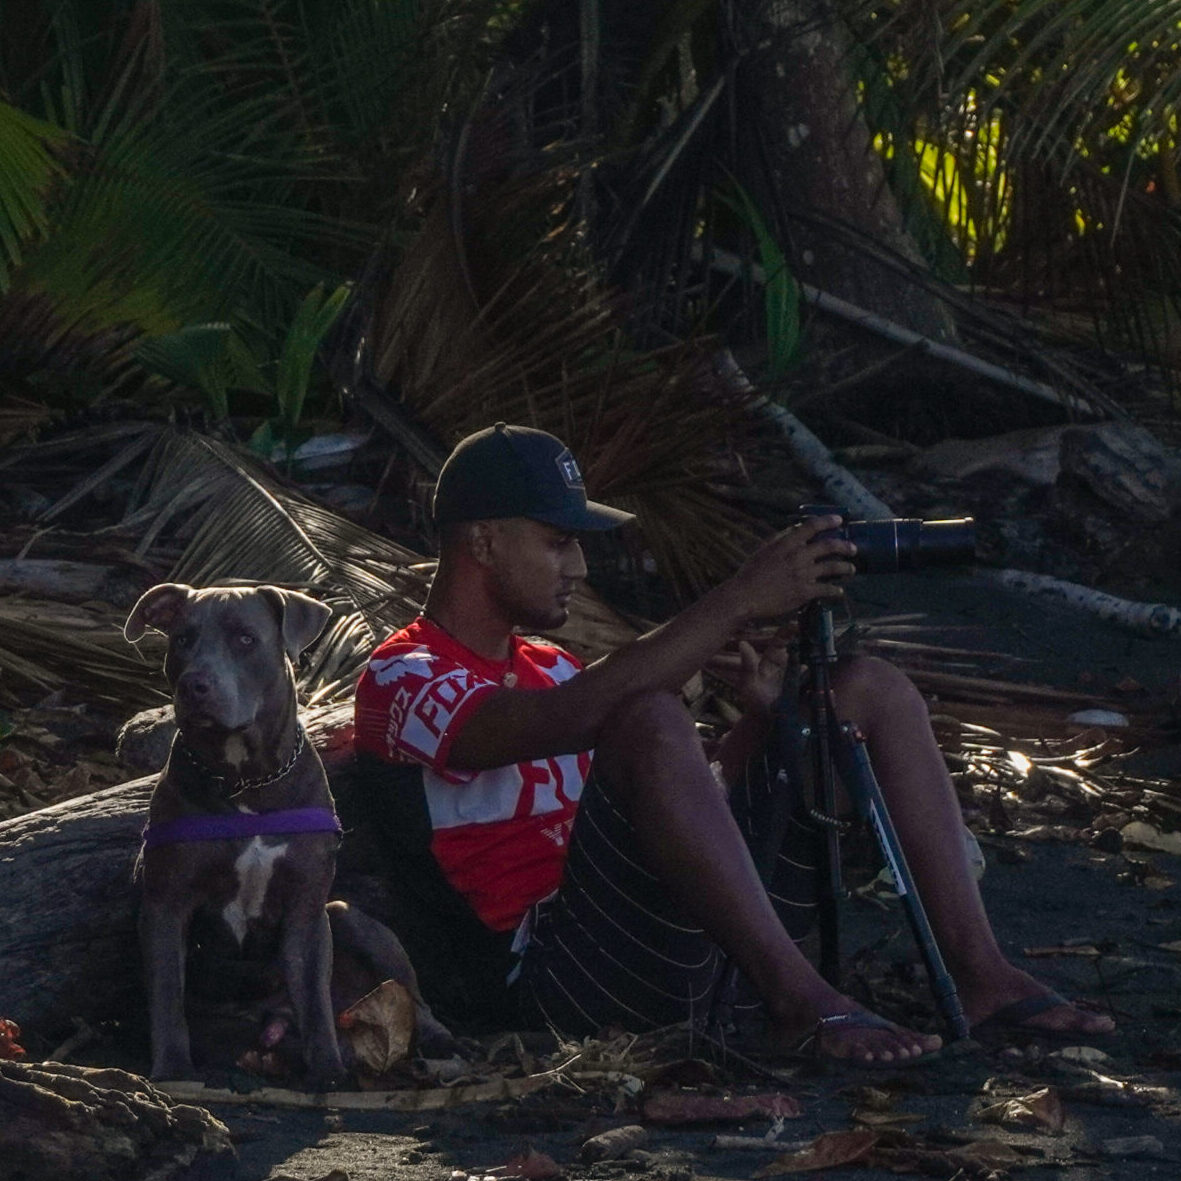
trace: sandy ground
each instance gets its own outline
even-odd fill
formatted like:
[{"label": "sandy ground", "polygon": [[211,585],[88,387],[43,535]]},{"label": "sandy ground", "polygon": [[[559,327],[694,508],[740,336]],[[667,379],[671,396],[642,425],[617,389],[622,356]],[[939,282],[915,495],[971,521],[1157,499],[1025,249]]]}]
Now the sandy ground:
[{"label": "sandy ground", "polygon": [[[693,1056],[711,1064],[698,1069],[734,1092],[779,1090],[799,1100],[802,1114],[783,1123],[775,1144],[738,1150],[715,1147],[717,1134],[764,1138],[775,1131],[769,1118],[674,1129],[647,1124],[643,1142],[625,1159],[587,1162],[579,1149],[588,1134],[641,1120],[621,1102],[619,1086],[553,1087],[523,1098],[420,1113],[291,1112],[264,1105],[210,1106],[230,1127],[238,1144],[238,1178],[446,1181],[453,1174],[486,1178],[529,1150],[549,1156],[560,1175],[573,1179],[645,1175],[675,1181],[698,1177],[751,1178],[797,1143],[825,1133],[866,1127],[897,1143],[901,1133],[929,1152],[910,1169],[945,1178],[988,1177],[990,1166],[945,1155],[974,1141],[1003,1141],[1011,1157],[996,1175],[1035,1169],[1040,1179],[1128,1181],[1181,1176],[1181,954],[1164,946],[1181,940],[1181,865],[1168,853],[1138,854],[1135,873],[1124,856],[1069,843],[1045,843],[1000,835],[985,839],[987,870],[981,886],[1002,944],[1013,959],[1064,992],[1109,1007],[1121,1024],[1117,1035],[1080,1051],[1047,1044],[996,1050],[957,1045],[930,1065],[904,1071],[816,1071],[806,1067],[771,1080],[699,1043]],[[1019,675],[1046,684],[1106,686],[1130,676],[1150,687],[1177,683],[1179,643],[1136,638],[1070,612],[996,590],[973,576],[922,576],[864,579],[853,589],[860,615],[926,612],[949,644],[1014,652],[1032,660]],[[913,999],[913,947],[898,906],[855,900],[845,905],[842,944],[855,983]],[[979,1117],[983,1108],[1048,1089],[1065,1114],[1062,1128],[991,1123]],[[1181,782],[1181,747],[1173,744],[1131,758],[1135,772]],[[886,1168],[859,1163],[829,1170],[826,1176],[883,1179],[897,1175]],[[938,1022],[924,1001],[928,1025]]]}]

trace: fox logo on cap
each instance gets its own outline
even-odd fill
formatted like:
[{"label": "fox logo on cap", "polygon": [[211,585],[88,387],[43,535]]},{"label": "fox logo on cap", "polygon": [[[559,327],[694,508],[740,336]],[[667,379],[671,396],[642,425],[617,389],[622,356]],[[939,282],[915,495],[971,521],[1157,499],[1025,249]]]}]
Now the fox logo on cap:
[{"label": "fox logo on cap", "polygon": [[573,488],[582,488],[584,484],[580,470],[570,451],[566,449],[554,458],[566,487]]}]

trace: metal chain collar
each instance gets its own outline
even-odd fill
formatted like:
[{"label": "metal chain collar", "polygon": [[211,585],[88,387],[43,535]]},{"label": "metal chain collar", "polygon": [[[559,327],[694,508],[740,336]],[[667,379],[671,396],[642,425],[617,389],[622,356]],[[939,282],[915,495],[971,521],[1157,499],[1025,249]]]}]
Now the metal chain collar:
[{"label": "metal chain collar", "polygon": [[[306,746],[306,735],[303,726],[298,724],[295,746],[290,756],[284,765],[269,775],[253,779],[239,780],[227,794],[228,798],[232,798],[249,789],[268,786],[284,778],[293,768]],[[224,784],[230,783],[227,776],[214,774],[209,766],[202,760],[182,741],[180,749],[194,769],[217,782]]]}]

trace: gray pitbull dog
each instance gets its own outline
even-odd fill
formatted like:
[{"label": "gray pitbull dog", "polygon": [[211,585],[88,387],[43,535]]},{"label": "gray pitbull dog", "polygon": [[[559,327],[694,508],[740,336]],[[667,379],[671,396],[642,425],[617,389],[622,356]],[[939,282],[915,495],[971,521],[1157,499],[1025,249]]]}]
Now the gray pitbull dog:
[{"label": "gray pitbull dog", "polygon": [[[186,956],[194,931],[205,944],[278,963],[273,984],[285,990],[300,1037],[308,1085],[320,1090],[340,1085],[347,1075],[336,1034],[330,983],[333,960],[332,932],[326,909],[340,834],[325,771],[297,719],[293,661],[322,631],[331,610],[304,594],[274,587],[201,589],[170,583],[146,591],[130,613],[123,632],[134,643],[151,627],[169,636],[165,672],[173,691],[178,732],[151,800],[140,866],[144,888],[139,929],[149,994],[153,1078],[174,1079],[195,1077],[186,1014]],[[418,1003],[420,1032],[450,1038],[421,1001],[408,960],[393,934],[366,917],[363,922],[332,925],[364,934],[381,933],[377,970],[406,984]]]}]

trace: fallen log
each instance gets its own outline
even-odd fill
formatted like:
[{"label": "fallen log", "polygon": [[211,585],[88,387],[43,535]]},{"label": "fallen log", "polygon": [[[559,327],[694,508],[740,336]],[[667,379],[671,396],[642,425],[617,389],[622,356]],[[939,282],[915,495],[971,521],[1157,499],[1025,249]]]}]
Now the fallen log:
[{"label": "fallen log", "polygon": [[1055,601],[1094,615],[1102,620],[1142,634],[1167,638],[1181,637],[1181,608],[1162,603],[1145,603],[1127,600],[1076,583],[1022,570],[1002,569],[981,571],[982,576],[1004,587],[1048,600]]},{"label": "fallen log", "polygon": [[21,1025],[30,1054],[47,1051],[74,1016],[98,1020],[139,1007],[132,873],[148,801],[156,778],[154,774],[0,823],[0,895],[5,901],[0,916],[0,1013]]},{"label": "fallen log", "polygon": [[96,600],[128,607],[152,584],[152,577],[140,569],[128,566],[56,559],[0,558],[0,592],[12,595],[25,595],[70,603],[83,603]]},{"label": "fallen log", "polygon": [[109,1178],[138,1181],[154,1178],[237,1175],[233,1142],[228,1128],[203,1108],[177,1102],[144,1079],[117,1069],[89,1069],[53,1062],[34,1063],[0,1062],[0,1174],[8,1178],[52,1177],[57,1181],[99,1181]]}]

